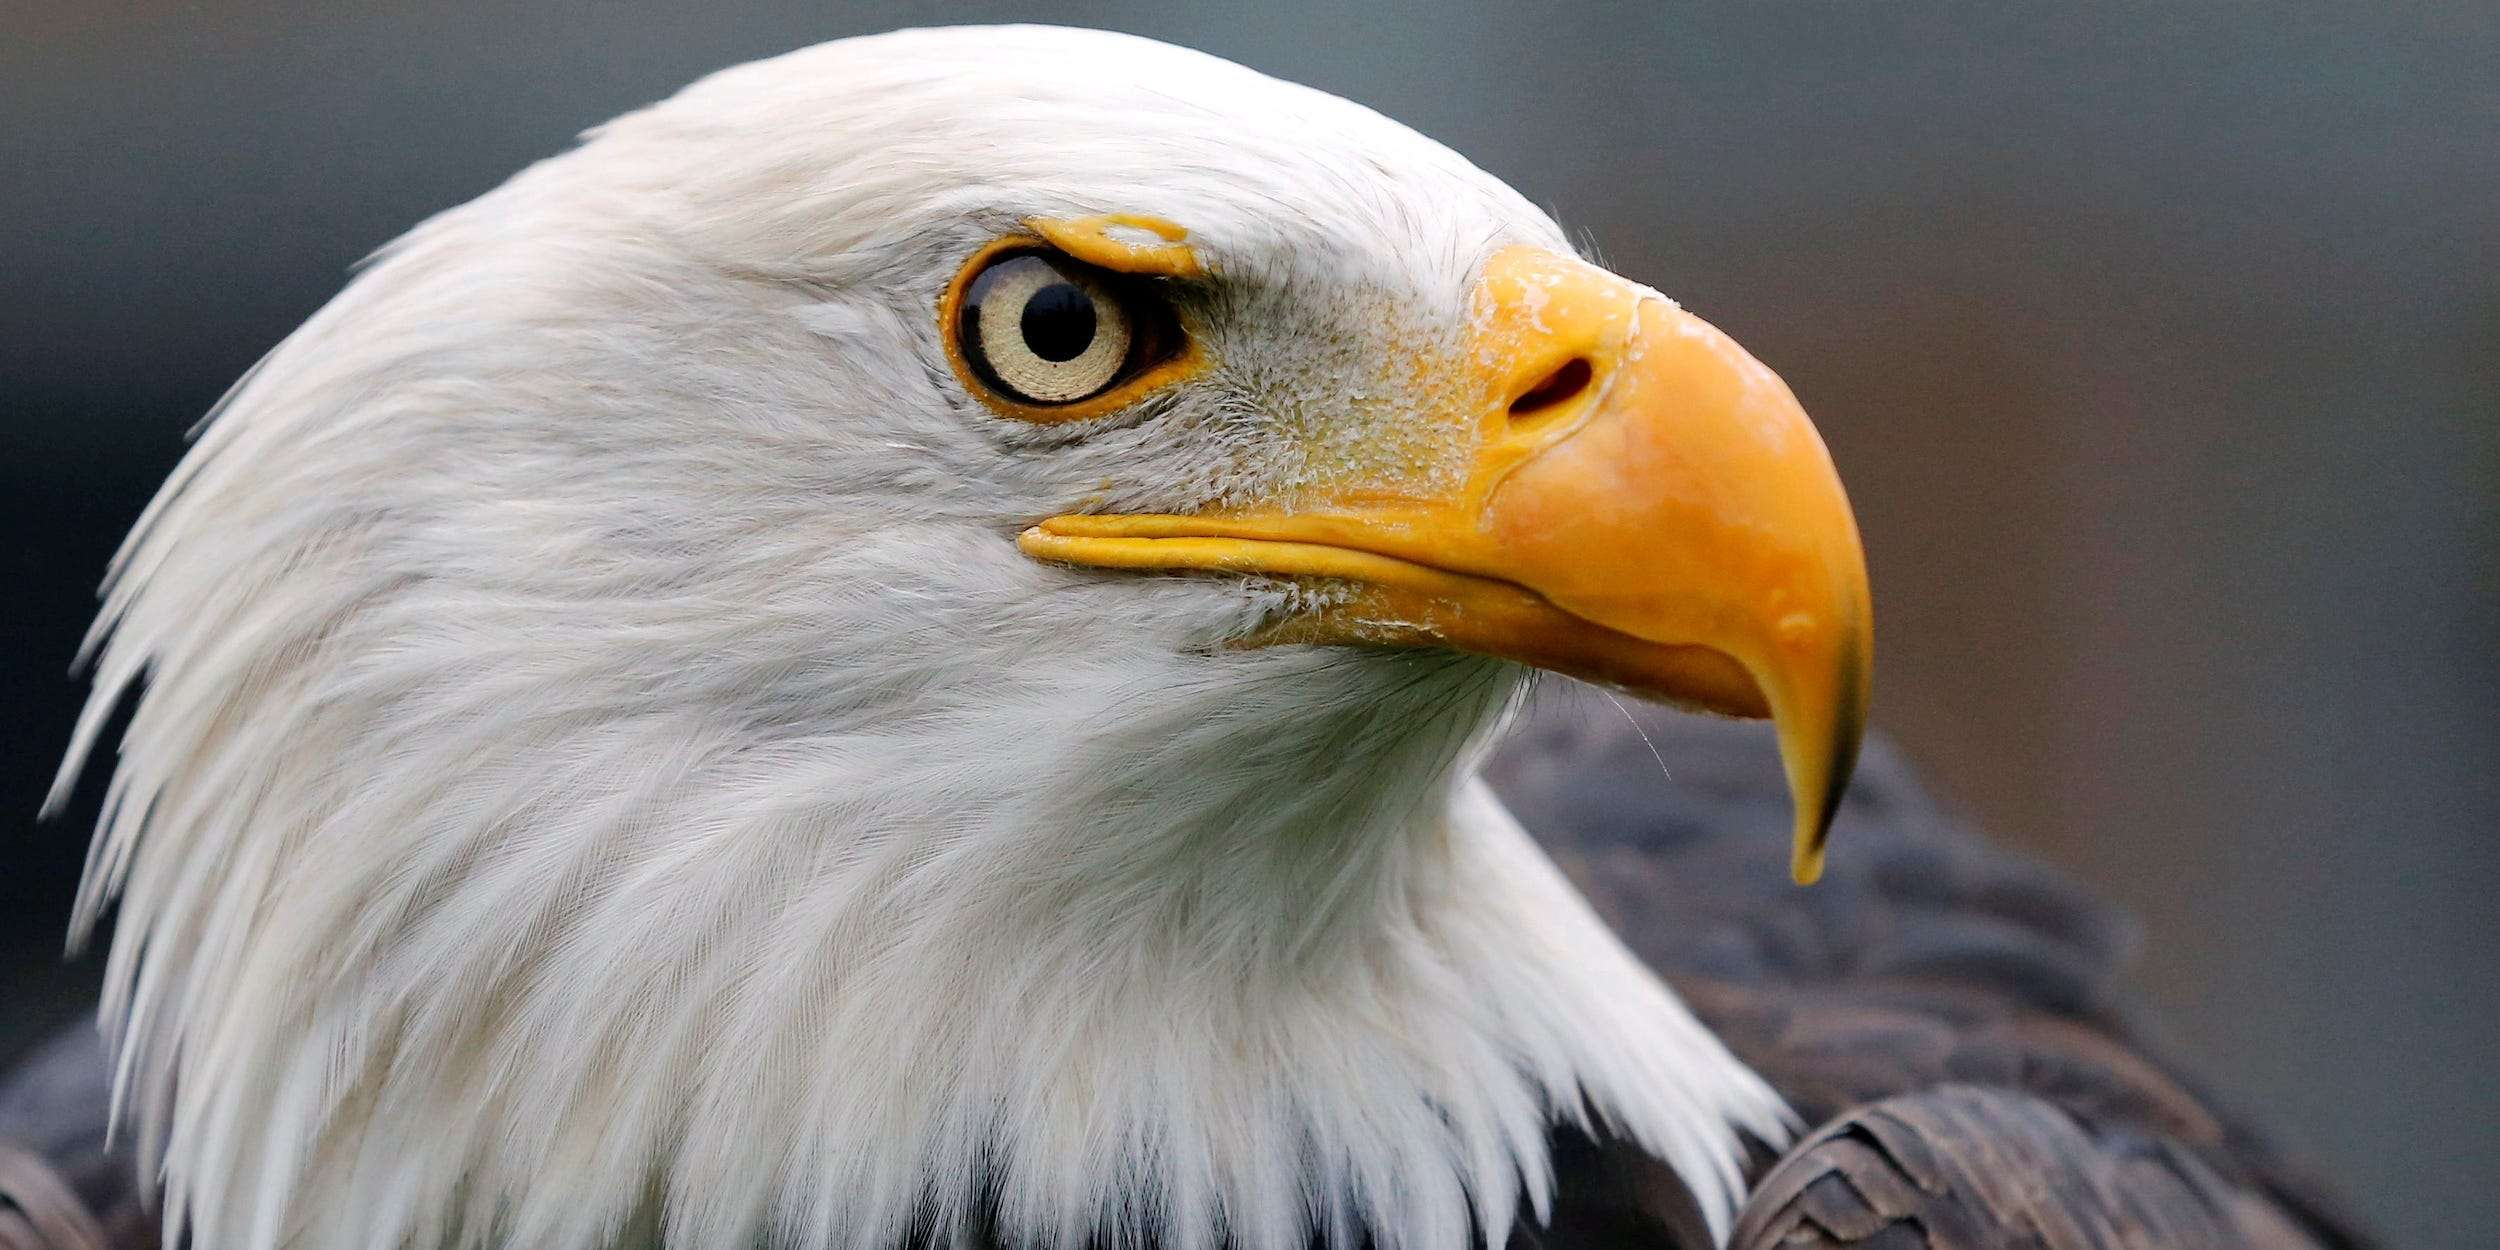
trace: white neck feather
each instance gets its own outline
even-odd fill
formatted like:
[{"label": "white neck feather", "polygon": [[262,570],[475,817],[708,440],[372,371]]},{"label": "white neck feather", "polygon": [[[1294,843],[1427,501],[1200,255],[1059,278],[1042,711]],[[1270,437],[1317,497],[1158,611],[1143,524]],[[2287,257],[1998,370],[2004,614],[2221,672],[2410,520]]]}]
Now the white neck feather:
[{"label": "white neck feather", "polygon": [[[1454,1247],[1548,1201],[1550,1126],[1592,1114],[1677,1168],[1719,1228],[1738,1194],[1738,1129],[1779,1137],[1780,1103],[1630,957],[1469,771],[1480,731],[1513,692],[1505,669],[1455,657],[1306,653],[1192,655],[1147,645],[1096,666],[1052,662],[977,690],[914,689],[908,717],[852,694],[852,716],[726,728],[721,708],[659,700],[633,716],[582,718],[579,697],[451,706],[411,686],[356,709],[324,755],[201,735],[192,774],[256,766],[260,810],[315,816],[347,787],[363,798],[347,819],[301,819],[290,837],[223,840],[181,819],[201,793],[179,776],[157,791],[158,825],[133,869],[115,963],[127,984],[131,1073],[151,1135],[165,1133],[174,1205],[216,1246],[892,1246],[911,1229],[993,1225],[1011,1244],[1069,1246],[1123,1226],[1168,1246],[1300,1250],[1317,1231],[1339,1246]],[[478,741],[526,750],[425,749],[422,727],[464,717],[499,722]],[[413,722],[396,744],[352,728]],[[386,774],[341,775],[342,755]]]}]

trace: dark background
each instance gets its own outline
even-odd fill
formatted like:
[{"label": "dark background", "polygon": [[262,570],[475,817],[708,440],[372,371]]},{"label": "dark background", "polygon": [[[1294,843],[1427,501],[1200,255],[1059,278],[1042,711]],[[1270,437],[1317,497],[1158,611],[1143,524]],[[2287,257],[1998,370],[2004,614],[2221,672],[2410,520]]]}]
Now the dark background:
[{"label": "dark background", "polygon": [[50,971],[93,804],[44,827],[32,817],[80,692],[65,674],[106,556],[220,389],[335,290],[360,254],[607,118],[713,68],[822,39],[912,23],[1028,17],[1124,28],[1193,44],[1367,102],[1452,144],[1583,230],[1608,260],[1720,324],[1785,375],[1823,426],[1862,513],[1882,622],[1877,717],[1980,822],[2090,880],[2147,922],[2139,981],[2214,1082],[2328,1164],[2400,1245],[2480,1245],[2500,1218],[2500,922],[2500,689],[2500,5],[1808,3],[1379,9],[1314,0],[1189,9],[1170,1],[958,6],[749,4],[323,5],[0,3],[0,521],[9,599],[0,737],[0,959],[0,1047],[70,1007],[84,970]]}]

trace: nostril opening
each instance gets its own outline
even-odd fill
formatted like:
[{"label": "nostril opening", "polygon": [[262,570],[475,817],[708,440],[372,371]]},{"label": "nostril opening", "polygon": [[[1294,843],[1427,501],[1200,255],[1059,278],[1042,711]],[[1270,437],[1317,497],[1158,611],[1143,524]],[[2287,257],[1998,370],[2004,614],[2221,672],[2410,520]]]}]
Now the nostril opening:
[{"label": "nostril opening", "polygon": [[1575,357],[1559,366],[1512,402],[1508,413],[1514,421],[1532,417],[1557,407],[1586,390],[1593,378],[1593,368],[1587,359]]}]

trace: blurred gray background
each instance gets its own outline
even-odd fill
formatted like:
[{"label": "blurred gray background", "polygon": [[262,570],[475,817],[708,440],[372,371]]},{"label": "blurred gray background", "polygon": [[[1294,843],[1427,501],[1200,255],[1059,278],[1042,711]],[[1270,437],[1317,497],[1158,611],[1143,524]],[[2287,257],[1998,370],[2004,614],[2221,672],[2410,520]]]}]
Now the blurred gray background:
[{"label": "blurred gray background", "polygon": [[1999,836],[2069,868],[2141,915],[2149,936],[2138,979],[2215,1085],[2330,1167],[2398,1245],[2485,1245],[2500,1219],[2500,923],[2500,679],[2500,5],[1866,3],[1374,7],[1333,3],[783,4],[55,4],[0,4],[0,505],[8,587],[0,795],[14,849],[0,878],[1,1048],[74,1005],[92,971],[54,964],[93,796],[66,822],[31,822],[79,690],[65,675],[103,561],[218,391],[337,288],[360,254],[609,117],[723,65],[845,34],[940,21],[1039,19],[1126,29],[1184,42],[1366,102],[1454,146],[1552,208],[1609,260],[1721,325],[1785,375],[1823,426],[1862,514],[1880,607],[1877,724],[1905,743],[1944,793]]}]

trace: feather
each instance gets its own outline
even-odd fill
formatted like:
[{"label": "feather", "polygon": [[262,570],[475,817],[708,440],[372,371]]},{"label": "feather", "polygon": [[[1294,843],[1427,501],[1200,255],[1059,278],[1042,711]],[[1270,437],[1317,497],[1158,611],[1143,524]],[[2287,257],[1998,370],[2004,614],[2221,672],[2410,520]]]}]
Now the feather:
[{"label": "feather", "polygon": [[[1309,592],[1243,580],[1095,578],[1023,559],[1010,536],[1075,502],[1196,509],[1350,472],[1431,476],[1465,449],[1417,440],[1415,367],[1460,340],[1470,274],[1503,241],[1563,242],[1551,220],[1449,151],[1357,106],[1176,48],[1090,31],[918,31],[823,46],[711,77],[395,242],[227,397],[120,557],[107,595],[95,699],[61,779],[67,787],[117,698],[135,698],[81,915],[120,899],[104,1009],[145,1170],[164,1173],[168,1239],[245,1250],[341,1245],[604,1247],[626,1239],[878,1250],[914,1229],[1062,1246],[1100,1233],[1176,1246],[1298,1250],[1313,1236],[1442,1247],[1549,1207],[1551,1122],[1621,1133],[1688,1178],[1713,1228],[1733,1218],[1742,1138],[1786,1132],[1779,1100],[1626,953],[1467,772],[1519,684],[1516,669],[1458,657],[1224,647]],[[1116,209],[1180,220],[1221,280],[1182,309],[1216,369],[1170,396],[1072,432],[1017,427],[971,401],[948,374],[931,312],[962,256],[1026,216]]]},{"label": "feather", "polygon": [[[2119,915],[2047,868],[1990,846],[1942,813],[1886,744],[1873,744],[1841,813],[1829,872],[1813,891],[1787,884],[1781,783],[1759,728],[1642,709],[1622,713],[1584,690],[1556,686],[1519,728],[1486,773],[1613,925],[1815,1129],[1788,1151],[1758,1154],[1749,1173],[1754,1187],[1729,1244],[1739,1250],[1810,1247],[1922,1250],[2160,1246],[2221,1250],[2362,1250],[2372,1244],[2318,1183],[2187,1078],[2147,1036],[2117,978],[2135,938]],[[1656,1183],[1628,1207],[1653,1211],[1649,1228],[1672,1226],[1680,1199]]]}]

